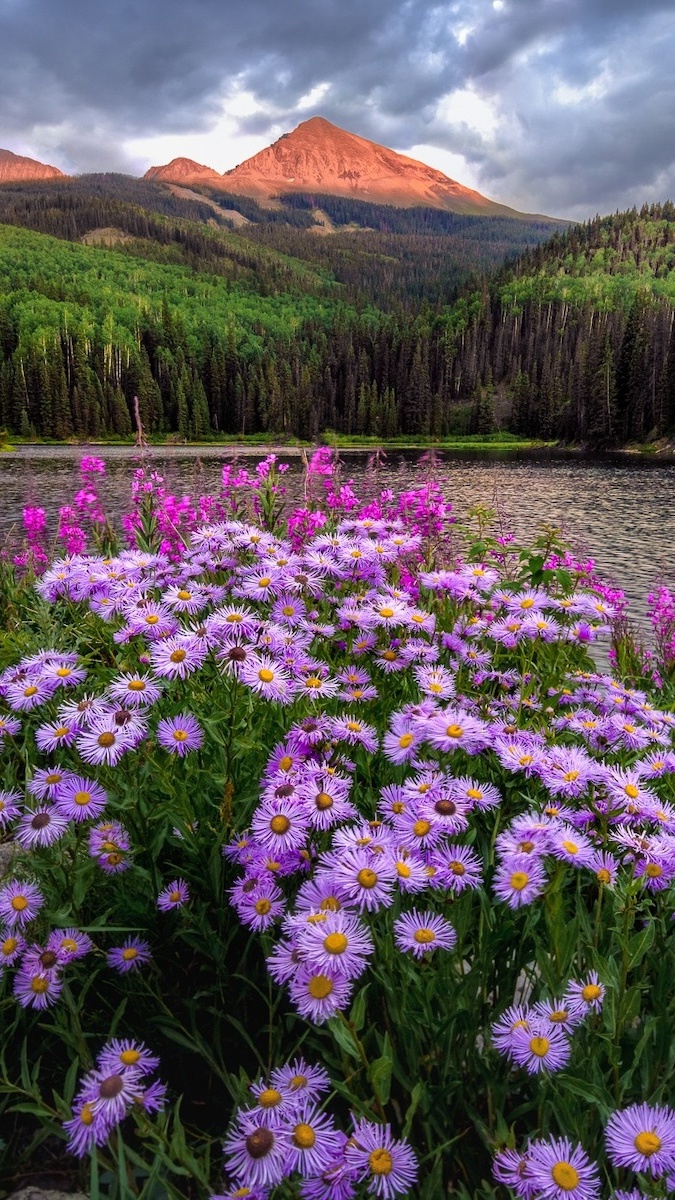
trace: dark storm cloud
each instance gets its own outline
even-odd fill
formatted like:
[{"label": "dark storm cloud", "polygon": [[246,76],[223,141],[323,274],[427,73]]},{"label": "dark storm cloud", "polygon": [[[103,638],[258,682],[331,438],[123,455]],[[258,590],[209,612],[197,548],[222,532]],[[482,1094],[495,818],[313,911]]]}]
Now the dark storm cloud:
[{"label": "dark storm cloud", "polygon": [[[105,5],[92,5],[91,0],[0,0],[0,145],[10,148],[49,147],[53,163],[75,170],[131,169],[124,143],[134,137],[207,131],[234,82],[254,94],[263,111],[240,121],[240,131],[269,140],[311,114],[298,103],[316,84],[329,84],[319,111],[337,124],[400,149],[424,144],[464,155],[478,175],[483,191],[524,208],[581,216],[672,193],[674,181],[675,21],[672,0],[503,0],[442,0],[159,0],[111,0]],[[468,89],[490,104],[499,120],[493,133],[438,115],[438,101],[454,89]]]}]

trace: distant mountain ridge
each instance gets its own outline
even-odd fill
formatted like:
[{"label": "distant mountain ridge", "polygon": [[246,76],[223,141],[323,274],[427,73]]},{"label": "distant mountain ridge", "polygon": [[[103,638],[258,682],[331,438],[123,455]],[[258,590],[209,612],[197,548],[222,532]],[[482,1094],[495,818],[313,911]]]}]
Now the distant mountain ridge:
[{"label": "distant mountain ridge", "polygon": [[55,178],[66,178],[63,172],[57,168],[34,159],[16,154],[8,150],[0,149],[0,183],[16,182]]},{"label": "distant mountain ridge", "polygon": [[310,193],[344,196],[399,207],[426,206],[460,214],[520,218],[528,215],[491,200],[431,167],[338,127],[321,117],[313,117],[302,123],[268,147],[222,175],[189,159],[179,158],[163,166],[151,168],[143,178],[174,183],[206,183],[210,186],[263,201],[288,193]]}]

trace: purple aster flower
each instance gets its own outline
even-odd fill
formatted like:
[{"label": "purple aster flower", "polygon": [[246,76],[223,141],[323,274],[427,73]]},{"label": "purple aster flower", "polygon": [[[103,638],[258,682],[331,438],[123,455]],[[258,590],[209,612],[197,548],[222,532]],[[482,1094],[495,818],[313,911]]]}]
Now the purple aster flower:
[{"label": "purple aster flower", "polygon": [[373,911],[391,905],[395,896],[396,871],[392,861],[381,855],[375,856],[366,847],[341,853],[333,871],[337,884],[342,887],[349,903],[357,905],[360,911]]},{"label": "purple aster flower", "polygon": [[434,860],[439,869],[441,885],[450,891],[459,894],[466,888],[474,889],[480,887],[482,882],[482,864],[480,859],[471,848],[457,844],[450,844],[435,855]]},{"label": "purple aster flower", "polygon": [[288,703],[293,699],[294,690],[288,670],[269,655],[264,653],[260,654],[255,653],[250,655],[241,666],[240,677],[241,681],[255,692],[270,700]]},{"label": "purple aster flower", "polygon": [[524,1153],[519,1152],[514,1149],[503,1149],[496,1154],[493,1163],[493,1173],[496,1180],[513,1190],[521,1200],[527,1200],[537,1193],[533,1184],[529,1167],[529,1151]]},{"label": "purple aster flower", "polygon": [[0,917],[11,930],[17,927],[21,928],[33,919],[44,903],[44,897],[35,884],[13,881],[0,889]]},{"label": "purple aster flower", "polygon": [[189,752],[199,748],[203,742],[203,731],[197,720],[190,714],[180,714],[174,717],[160,720],[157,727],[157,741],[170,753],[177,754],[182,757]]},{"label": "purple aster flower", "polygon": [[36,743],[39,749],[47,753],[57,750],[61,747],[71,745],[80,731],[80,726],[74,722],[55,721],[39,727],[35,734]]},{"label": "purple aster flower", "polygon": [[593,1200],[600,1195],[601,1186],[597,1166],[589,1160],[588,1156],[581,1146],[572,1144],[566,1137],[547,1141],[542,1140],[531,1143],[528,1150],[528,1173],[537,1194],[543,1200]]},{"label": "purple aster flower", "polygon": [[113,700],[122,702],[130,707],[140,707],[153,704],[158,700],[161,694],[161,689],[149,675],[122,673],[108,688],[107,695]]},{"label": "purple aster flower", "polygon": [[18,718],[5,714],[0,714],[0,745],[5,737],[13,736],[20,732],[21,728],[21,722]]},{"label": "purple aster flower", "polygon": [[260,804],[253,817],[251,824],[251,830],[257,842],[268,850],[278,853],[301,848],[306,843],[309,825],[309,817],[304,808],[299,806],[297,802],[292,803],[292,797],[266,800]]},{"label": "purple aster flower", "polygon": [[94,944],[87,934],[71,927],[60,929],[56,929],[51,932],[47,941],[47,949],[56,954],[60,964],[64,965],[82,957],[92,950]]},{"label": "purple aster flower", "polygon": [[345,714],[345,716],[330,718],[330,736],[339,741],[344,741],[351,745],[363,745],[369,752],[374,753],[378,747],[378,739],[376,729],[352,714]]},{"label": "purple aster flower", "polygon": [[586,979],[582,981],[570,981],[564,995],[564,1002],[573,1012],[585,1015],[592,1011],[601,1012],[604,999],[605,989],[599,979],[597,972],[591,971]]},{"label": "purple aster flower", "polygon": [[495,873],[493,884],[494,893],[498,898],[507,902],[513,909],[529,904],[542,893],[546,885],[546,875],[540,860],[525,854],[514,854],[504,858]]},{"label": "purple aster flower", "polygon": [[26,947],[25,939],[17,933],[8,934],[4,933],[0,942],[0,971],[4,965],[10,965],[16,961],[23,953]]},{"label": "purple aster flower", "polygon": [[30,794],[41,800],[54,799],[59,787],[71,773],[68,769],[58,766],[36,769],[27,785],[27,789]]},{"label": "purple aster flower", "polygon": [[86,1154],[91,1152],[95,1146],[104,1145],[109,1136],[114,1124],[107,1117],[105,1113],[94,1114],[92,1107],[89,1103],[80,1100],[74,1105],[72,1117],[63,1123],[63,1128],[68,1132],[67,1148],[69,1153],[77,1157],[82,1157]]},{"label": "purple aster flower", "polygon": [[105,957],[108,965],[122,974],[137,970],[151,960],[150,946],[147,942],[138,937],[132,937],[126,939],[121,945],[110,949]]},{"label": "purple aster flower", "polygon": [[97,1067],[103,1074],[110,1074],[132,1068],[141,1076],[152,1073],[159,1065],[160,1060],[150,1052],[144,1044],[131,1039],[113,1039],[103,1047],[97,1058]]},{"label": "purple aster flower", "polygon": [[291,1062],[272,1071],[270,1077],[270,1083],[282,1093],[287,1093],[293,1097],[310,1099],[314,1101],[331,1090],[331,1082],[327,1071],[322,1067],[308,1065],[303,1058],[296,1058]]},{"label": "purple aster flower", "polygon": [[0,830],[12,820],[21,815],[21,809],[18,802],[22,798],[20,792],[10,791],[0,791]]},{"label": "purple aster flower", "polygon": [[197,669],[203,662],[206,651],[193,637],[181,636],[169,636],[160,642],[153,645],[151,649],[151,665],[155,675],[172,679],[176,678],[185,679]]},{"label": "purple aster flower", "polygon": [[157,906],[163,913],[181,907],[189,902],[190,897],[188,887],[185,881],[181,879],[176,879],[162,890],[157,897]]},{"label": "purple aster flower", "polygon": [[13,992],[22,1007],[43,1010],[55,1003],[59,996],[63,985],[57,973],[27,964],[22,964],[15,976],[13,986]]},{"label": "purple aster flower", "polygon": [[34,811],[28,811],[23,814],[14,832],[15,839],[25,849],[51,845],[64,835],[68,828],[68,819],[54,806],[49,807],[42,807]]},{"label": "purple aster flower", "polygon": [[303,927],[298,940],[305,964],[313,970],[341,974],[350,979],[356,978],[366,969],[367,961],[374,948],[370,932],[357,916],[343,910],[323,914],[324,919],[320,924],[308,923]]},{"label": "purple aster flower", "polygon": [[29,681],[8,685],[5,690],[5,697],[11,708],[16,711],[29,711],[46,702],[53,694],[57,686],[56,681],[50,681],[36,676]]},{"label": "purple aster flower", "polygon": [[637,1172],[650,1173],[654,1178],[675,1170],[675,1110],[666,1106],[650,1106],[644,1103],[633,1105],[613,1113],[606,1127],[605,1136],[608,1156],[615,1166],[627,1167]]},{"label": "purple aster flower", "polygon": [[302,1177],[318,1175],[331,1166],[341,1152],[343,1141],[342,1136],[334,1127],[333,1119],[327,1114],[321,1112],[314,1101],[306,1097],[294,1114],[289,1125],[290,1144],[285,1165],[285,1173],[299,1172]]},{"label": "purple aster flower", "polygon": [[316,1024],[321,1024],[334,1015],[339,1010],[346,1008],[350,1002],[352,991],[352,982],[343,975],[326,970],[322,972],[314,970],[310,966],[301,965],[296,974],[289,982],[289,994],[300,1015],[308,1018]]},{"label": "purple aster flower", "polygon": [[369,1194],[383,1197],[387,1200],[408,1191],[417,1178],[417,1161],[414,1153],[407,1142],[393,1139],[389,1125],[380,1125],[364,1120],[354,1121],[354,1131],[345,1148],[345,1162],[363,1182],[367,1182]]},{"label": "purple aster flower", "polygon": [[224,1143],[227,1169],[245,1186],[267,1188],[276,1186],[284,1176],[284,1168],[290,1145],[288,1130],[277,1126],[266,1112],[257,1109],[251,1112],[240,1111]]},{"label": "purple aster flower", "polygon": [[460,748],[471,754],[476,753],[487,746],[487,728],[484,722],[459,709],[447,708],[431,719],[426,727],[425,737],[430,744],[445,752],[452,752]]},{"label": "purple aster flower", "polygon": [[568,1061],[571,1053],[571,1047],[568,1035],[561,1026],[539,1019],[535,1020],[530,1016],[527,1029],[519,1025],[513,1029],[508,1053],[515,1063],[526,1068],[531,1075],[544,1070],[555,1071],[562,1069]]},{"label": "purple aster flower", "polygon": [[131,738],[124,728],[117,725],[113,717],[104,715],[92,722],[89,728],[86,732],[79,735],[76,741],[76,747],[80,755],[85,762],[95,765],[101,765],[114,766],[126,752],[132,748],[133,744]]},{"label": "purple aster flower", "polygon": [[515,1031],[520,1028],[526,1032],[530,1031],[530,1011],[525,1005],[511,1005],[491,1027],[492,1040],[499,1053],[510,1056]]},{"label": "purple aster flower", "polygon": [[420,913],[414,910],[403,914],[394,921],[394,932],[396,945],[401,951],[410,952],[417,958],[421,958],[427,953],[437,949],[451,950],[457,942],[457,936],[451,924],[441,916],[428,912]]},{"label": "purple aster flower", "polygon": [[111,1124],[119,1122],[125,1117],[139,1090],[139,1084],[142,1078],[142,1073],[137,1066],[123,1066],[116,1064],[112,1070],[98,1068],[88,1073],[81,1082],[78,1100],[89,1104],[94,1115],[103,1114]]},{"label": "purple aster flower", "polygon": [[97,783],[84,777],[69,773],[63,782],[59,784],[56,790],[54,800],[55,806],[64,817],[77,821],[82,821],[92,818],[98,818],[103,812],[107,803],[107,795],[104,789]]}]

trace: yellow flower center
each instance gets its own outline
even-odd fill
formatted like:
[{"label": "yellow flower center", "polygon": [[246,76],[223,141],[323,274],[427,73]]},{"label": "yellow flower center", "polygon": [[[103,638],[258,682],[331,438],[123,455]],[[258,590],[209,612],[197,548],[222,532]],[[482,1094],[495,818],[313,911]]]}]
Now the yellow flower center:
[{"label": "yellow flower center", "polygon": [[413,935],[414,940],[419,944],[429,944],[434,942],[436,938],[434,931],[426,927],[425,928],[421,928],[415,931]]},{"label": "yellow flower center", "polygon": [[597,984],[587,984],[582,988],[581,995],[583,1000],[587,1002],[592,1002],[600,998],[602,994],[602,990]]},{"label": "yellow flower center", "polygon": [[662,868],[659,864],[651,863],[646,866],[645,872],[648,878],[659,878],[662,874]]},{"label": "yellow flower center", "polygon": [[633,784],[630,783],[625,786],[625,792],[626,796],[630,799],[636,799],[639,795],[639,789]]},{"label": "yellow flower center", "polygon": [[360,722],[352,721],[347,721],[347,729],[351,732],[361,732],[362,727]]},{"label": "yellow flower center", "polygon": [[580,1181],[580,1177],[578,1171],[569,1163],[560,1161],[555,1163],[551,1170],[551,1176],[558,1187],[565,1191],[571,1191],[578,1187]]},{"label": "yellow flower center", "polygon": [[574,782],[578,779],[580,772],[577,770],[571,770],[563,774],[563,780],[566,782]]},{"label": "yellow flower center", "polygon": [[159,618],[157,614],[150,613],[145,618],[145,623],[150,625],[154,625],[159,622]]},{"label": "yellow flower center", "polygon": [[66,736],[69,732],[69,728],[66,726],[60,726],[54,730],[54,737],[62,737]]},{"label": "yellow flower center", "polygon": [[537,1057],[543,1058],[548,1053],[550,1046],[550,1040],[543,1036],[535,1036],[529,1042],[530,1048],[533,1054]]},{"label": "yellow flower center", "polygon": [[296,1147],[304,1150],[313,1148],[317,1139],[312,1127],[305,1123],[300,1123],[295,1126],[292,1138],[293,1143]]},{"label": "yellow flower center", "polygon": [[446,729],[446,735],[451,738],[456,739],[460,738],[463,734],[463,730],[461,726],[456,724],[450,724]]},{"label": "yellow flower center", "polygon": [[115,735],[111,732],[105,732],[100,734],[97,740],[98,745],[104,748],[108,748],[115,744]]},{"label": "yellow flower center", "polygon": [[307,678],[305,682],[305,687],[309,689],[316,689],[321,687],[322,681],[318,676],[312,676]]},{"label": "yellow flower center", "polygon": [[28,901],[26,897],[22,895],[18,895],[13,897],[10,903],[14,911],[21,912],[25,910],[28,906]]},{"label": "yellow flower center", "polygon": [[412,733],[404,733],[399,739],[399,746],[403,749],[407,749],[412,743],[414,739]]},{"label": "yellow flower center", "polygon": [[180,649],[175,649],[170,655],[170,661],[175,664],[179,664],[186,658],[187,654],[186,650]]},{"label": "yellow flower center", "polygon": [[311,977],[307,985],[310,996],[315,999],[323,999],[328,997],[333,991],[333,983],[328,977],[322,974]]},{"label": "yellow flower center", "polygon": [[49,983],[47,979],[43,976],[37,976],[31,980],[31,990],[36,994],[44,994],[48,991]]},{"label": "yellow flower center", "polygon": [[26,698],[29,698],[33,696],[38,693],[38,689],[35,685],[31,685],[24,689],[24,693],[23,693]]},{"label": "yellow flower center", "polygon": [[332,797],[327,792],[321,792],[316,795],[315,804],[319,811],[324,811],[331,808],[334,802]]},{"label": "yellow flower center", "polygon": [[391,1154],[384,1147],[372,1150],[369,1156],[369,1166],[373,1175],[389,1175],[393,1169],[393,1160]]},{"label": "yellow flower center", "polygon": [[571,841],[564,840],[562,843],[563,848],[569,853],[573,855],[577,854],[579,852],[579,848],[577,844]]},{"label": "yellow flower center", "polygon": [[601,868],[596,871],[596,876],[598,880],[601,884],[609,884],[611,881],[611,876],[609,871],[605,868]]},{"label": "yellow flower center", "polygon": [[94,1122],[94,1114],[90,1105],[85,1103],[80,1111],[79,1118],[82,1124],[88,1127]]},{"label": "yellow flower center", "polygon": [[527,886],[529,879],[529,875],[524,872],[514,872],[510,878],[510,885],[514,890],[519,891],[523,890]]},{"label": "yellow flower center", "polygon": [[3,942],[0,948],[0,952],[4,955],[10,955],[18,948],[18,939],[12,937],[8,937]]},{"label": "yellow flower center", "polygon": [[146,688],[146,683],[142,680],[131,680],[128,684],[128,690],[134,692],[143,692]]},{"label": "yellow flower center", "polygon": [[186,590],[179,590],[176,597],[182,601],[189,601],[192,597],[192,593]]},{"label": "yellow flower center", "polygon": [[125,947],[122,951],[121,956],[124,961],[131,961],[135,959],[138,955],[138,950],[134,947]]},{"label": "yellow flower center", "polygon": [[288,772],[292,768],[293,764],[293,758],[289,755],[284,755],[279,762],[279,770],[284,772]]},{"label": "yellow flower center", "polygon": [[394,613],[394,609],[384,606],[379,611],[379,615],[386,619],[393,617]]},{"label": "yellow flower center", "polygon": [[258,1105],[264,1108],[273,1108],[280,1104],[282,1100],[282,1095],[276,1088],[266,1088],[258,1095]]},{"label": "yellow flower center", "polygon": [[87,806],[91,801],[92,797],[90,792],[82,790],[76,792],[73,796],[73,802],[79,806]]},{"label": "yellow flower center", "polygon": [[409,866],[406,863],[398,861],[396,865],[396,870],[399,877],[406,879],[410,877],[412,872]]},{"label": "yellow flower center", "polygon": [[265,916],[271,911],[271,903],[269,899],[265,898],[262,898],[255,902],[255,910],[258,915]]},{"label": "yellow flower center", "polygon": [[177,729],[172,732],[172,736],[175,741],[180,742],[185,742],[188,738],[188,734],[185,730]]},{"label": "yellow flower center", "polygon": [[141,1053],[135,1049],[131,1048],[120,1052],[119,1059],[122,1064],[126,1066],[131,1066],[138,1062],[141,1057]]},{"label": "yellow flower center", "polygon": [[424,837],[431,831],[431,824],[428,820],[420,819],[414,823],[412,831],[416,837]]},{"label": "yellow flower center", "polygon": [[258,678],[264,683],[271,683],[274,679],[274,672],[267,668],[261,668],[258,672]]},{"label": "yellow flower center", "polygon": [[326,951],[331,954],[341,955],[348,948],[348,939],[342,932],[335,932],[328,935],[324,938],[323,945]]},{"label": "yellow flower center", "polygon": [[291,822],[288,817],[282,814],[278,814],[273,817],[270,822],[270,828],[273,833],[281,835],[285,834],[290,827]]},{"label": "yellow flower center", "polygon": [[658,1135],[651,1131],[641,1131],[636,1136],[634,1140],[634,1144],[639,1153],[647,1157],[649,1157],[655,1153],[661,1148],[662,1142]]},{"label": "yellow flower center", "polygon": [[372,869],[364,868],[358,872],[357,879],[360,886],[369,890],[375,887],[378,881],[378,876]]}]

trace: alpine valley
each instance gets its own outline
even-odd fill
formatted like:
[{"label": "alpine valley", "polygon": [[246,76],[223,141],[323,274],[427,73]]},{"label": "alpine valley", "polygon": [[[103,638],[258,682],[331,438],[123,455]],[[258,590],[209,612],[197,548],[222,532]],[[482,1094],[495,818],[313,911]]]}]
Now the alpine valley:
[{"label": "alpine valley", "polygon": [[314,117],[225,175],[185,158],[149,170],[143,179],[111,174],[68,177],[57,169],[0,149],[0,422],[11,437],[59,439],[131,438],[135,396],[146,432],[197,441],[251,434],[317,439],[328,434],[431,438],[503,432],[607,447],[670,437],[675,433],[675,208],[670,201],[572,226],[555,218],[516,212],[409,158]]}]

